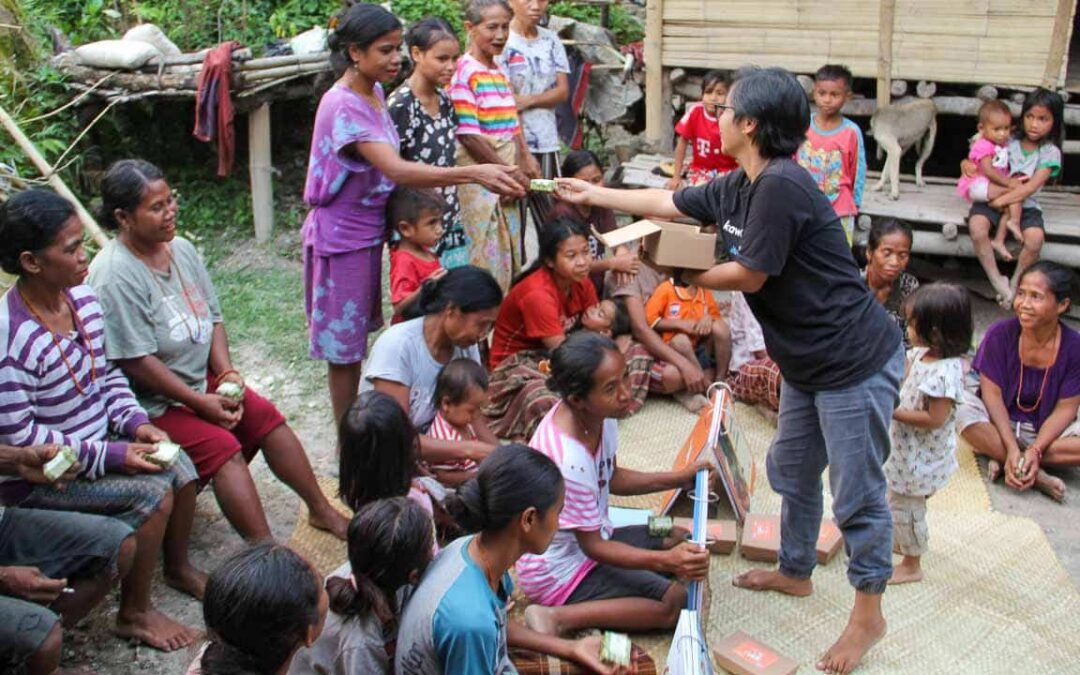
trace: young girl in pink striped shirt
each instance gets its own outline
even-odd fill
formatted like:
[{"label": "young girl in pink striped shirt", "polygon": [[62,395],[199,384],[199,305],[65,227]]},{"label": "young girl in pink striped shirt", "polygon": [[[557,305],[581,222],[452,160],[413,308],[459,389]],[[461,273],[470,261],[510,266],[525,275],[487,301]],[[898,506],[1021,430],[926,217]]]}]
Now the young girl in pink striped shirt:
[{"label": "young girl in pink striped shirt", "polygon": [[[460,358],[451,361],[439,372],[433,397],[433,404],[437,412],[427,432],[427,436],[439,440],[458,441],[497,440],[480,438],[473,424],[487,400],[488,375],[484,367],[472,359]],[[454,461],[431,463],[428,467],[438,480],[446,485],[455,486],[462,484],[475,474],[477,463],[467,458]]]}]

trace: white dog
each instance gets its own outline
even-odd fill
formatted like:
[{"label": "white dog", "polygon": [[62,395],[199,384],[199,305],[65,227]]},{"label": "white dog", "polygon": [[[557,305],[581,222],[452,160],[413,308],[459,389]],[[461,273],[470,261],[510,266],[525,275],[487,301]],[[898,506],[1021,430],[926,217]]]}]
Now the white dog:
[{"label": "white dog", "polygon": [[890,198],[896,200],[899,196],[900,159],[909,148],[922,142],[915,168],[916,185],[923,187],[922,168],[932,151],[936,134],[936,107],[931,99],[919,99],[908,102],[891,104],[877,110],[871,118],[871,134],[878,144],[877,155],[880,160],[883,149],[887,154],[887,159],[878,182],[870,189],[880,192],[887,178],[891,183]]}]

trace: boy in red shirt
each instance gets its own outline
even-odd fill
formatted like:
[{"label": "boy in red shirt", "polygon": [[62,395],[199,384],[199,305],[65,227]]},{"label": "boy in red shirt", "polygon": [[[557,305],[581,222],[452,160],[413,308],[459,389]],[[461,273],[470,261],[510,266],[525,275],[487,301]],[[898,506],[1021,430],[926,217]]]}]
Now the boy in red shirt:
[{"label": "boy in red shirt", "polygon": [[722,71],[713,70],[705,74],[703,81],[701,102],[692,104],[675,127],[678,138],[675,153],[673,175],[666,186],[671,191],[681,186],[686,152],[688,144],[692,149],[692,157],[686,182],[691,186],[706,183],[718,176],[734,170],[739,167],[733,158],[723,153],[722,144],[718,123],[719,105],[725,104],[731,82],[728,74]]},{"label": "boy in red shirt", "polygon": [[443,214],[448,208],[446,201],[435,190],[403,187],[397,187],[387,202],[387,223],[396,229],[401,238],[390,246],[390,286],[393,311],[392,324],[416,317],[415,302],[419,297],[422,284],[426,281],[438,279],[446,273],[434,251],[443,233]]},{"label": "boy in red shirt", "polygon": [[855,222],[861,203],[867,168],[863,135],[858,125],[841,114],[842,107],[851,97],[852,73],[846,67],[838,65],[825,65],[816,72],[813,94],[817,112],[812,116],[805,141],[796,154],[796,161],[809,172],[824,194],[828,197],[840,219],[849,243],[852,243]]},{"label": "boy in red shirt", "polygon": [[[658,286],[646,304],[646,318],[650,326],[677,351],[685,357],[697,361],[710,379],[719,374],[722,378],[728,371],[731,352],[731,333],[711,292],[700,287],[676,285],[675,280],[669,279]],[[702,338],[710,338],[703,342]]]}]

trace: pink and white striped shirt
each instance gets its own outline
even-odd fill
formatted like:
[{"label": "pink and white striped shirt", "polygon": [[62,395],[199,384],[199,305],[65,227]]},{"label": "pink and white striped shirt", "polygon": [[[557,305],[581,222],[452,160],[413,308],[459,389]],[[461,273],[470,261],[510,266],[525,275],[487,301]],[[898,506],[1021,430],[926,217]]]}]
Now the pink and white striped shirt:
[{"label": "pink and white striped shirt", "polygon": [[[478,438],[471,424],[467,425],[464,434],[456,427],[446,421],[441,412],[437,412],[426,434],[429,438],[452,441],[476,441]],[[470,471],[476,468],[477,464],[472,460],[464,459],[459,461],[434,464],[430,465],[431,469],[446,471]]]},{"label": "pink and white striped shirt", "polygon": [[542,420],[528,445],[551,458],[559,467],[565,483],[565,505],[559,517],[559,530],[545,553],[540,555],[526,554],[517,561],[516,568],[520,587],[530,600],[548,606],[562,605],[597,563],[587,557],[578,544],[575,531],[599,531],[605,540],[611,536],[613,527],[608,515],[610,480],[616,468],[617,420],[605,419],[597,452],[593,454],[575,439],[563,433],[554,423],[554,415],[561,405],[560,401]]}]

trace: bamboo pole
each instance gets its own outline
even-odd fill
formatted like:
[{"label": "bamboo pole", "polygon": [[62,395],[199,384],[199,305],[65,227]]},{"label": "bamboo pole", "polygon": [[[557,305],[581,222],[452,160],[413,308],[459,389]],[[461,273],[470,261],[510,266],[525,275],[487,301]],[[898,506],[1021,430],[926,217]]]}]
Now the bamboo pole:
[{"label": "bamboo pole", "polygon": [[645,97],[646,119],[646,139],[652,143],[659,143],[664,136],[663,121],[663,106],[671,104],[663,99],[663,0],[647,0],[646,9],[646,37],[644,47],[644,55],[646,71],[646,88]]},{"label": "bamboo pole", "polygon": [[271,235],[274,223],[271,145],[270,103],[264,103],[248,113],[250,182],[252,191],[253,217],[257,242],[266,242]]},{"label": "bamboo pole", "polygon": [[1049,88],[1054,88],[1062,84],[1063,65],[1067,52],[1073,25],[1072,19],[1075,6],[1073,0],[1058,0],[1058,6],[1053,25],[1053,31],[1044,72],[1041,84]]},{"label": "bamboo pole", "polygon": [[109,240],[93,217],[85,208],[80,201],[70,190],[62,179],[53,172],[53,168],[24,133],[15,121],[1,105],[0,108],[0,122],[14,139],[16,143],[27,157],[36,167],[60,196],[72,203],[81,222],[99,246],[105,246]]},{"label": "bamboo pole", "polygon": [[877,102],[879,107],[883,107],[889,104],[891,99],[891,89],[893,46],[896,0],[881,0],[879,6],[879,38],[877,68]]}]

